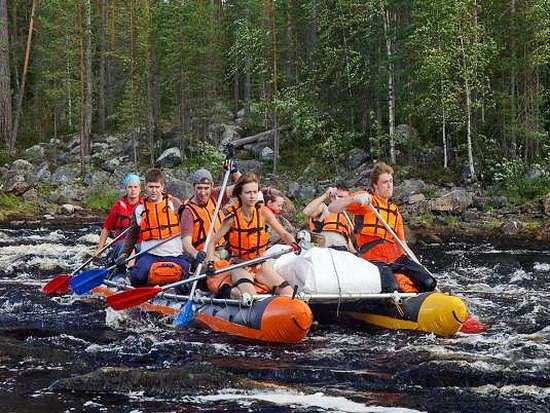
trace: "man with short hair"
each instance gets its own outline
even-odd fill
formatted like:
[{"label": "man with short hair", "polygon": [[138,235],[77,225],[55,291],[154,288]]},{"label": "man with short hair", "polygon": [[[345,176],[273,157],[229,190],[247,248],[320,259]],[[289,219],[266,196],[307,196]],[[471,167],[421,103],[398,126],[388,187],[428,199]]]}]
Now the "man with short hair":
[{"label": "man with short hair", "polygon": [[[145,179],[146,198],[134,211],[132,222],[123,250],[117,262],[121,265],[128,257],[138,240],[140,241],[140,249],[145,250],[166,239],[180,234],[180,224],[178,211],[182,203],[176,198],[164,193],[165,179],[160,169],[150,169],[147,173]],[[130,280],[133,286],[164,284],[182,279],[189,269],[190,265],[182,254],[182,244],[179,236],[162,244],[137,258],[135,265],[130,270]]]},{"label": "man with short hair", "polygon": [[[214,221],[214,232],[219,228],[223,219],[222,207],[228,202],[232,194],[232,190],[233,186],[228,186],[222,198],[222,203],[218,216],[213,219],[217,200],[219,196],[221,188],[213,186],[213,179],[211,173],[204,168],[200,168],[192,174],[193,196],[186,202],[181,215],[181,233],[184,252],[194,259],[196,265],[204,260],[206,254],[202,253],[208,232],[213,221]],[[238,170],[237,163],[234,161],[224,167],[230,168],[232,182],[240,178],[241,174]]]},{"label": "man with short hair", "polygon": [[434,291],[437,281],[421,266],[408,257],[374,212],[370,209],[369,204],[374,207],[401,241],[406,244],[403,219],[398,207],[391,199],[393,192],[393,168],[383,162],[377,162],[372,170],[369,190],[355,193],[342,198],[333,199],[328,208],[332,212],[339,212],[345,210],[355,215],[355,231],[358,252],[361,256],[382,268],[389,267],[395,273],[404,274],[412,280],[420,291]]}]

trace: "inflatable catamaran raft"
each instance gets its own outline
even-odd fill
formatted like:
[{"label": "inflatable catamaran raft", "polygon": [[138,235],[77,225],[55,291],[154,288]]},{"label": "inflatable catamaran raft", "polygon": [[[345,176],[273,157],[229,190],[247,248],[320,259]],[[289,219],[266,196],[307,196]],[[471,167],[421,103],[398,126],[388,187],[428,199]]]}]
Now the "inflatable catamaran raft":
[{"label": "inflatable catamaran raft", "polygon": [[[376,266],[349,253],[325,248],[312,248],[298,255],[288,254],[276,259],[274,263],[276,270],[291,284],[298,288],[294,297],[257,295],[247,302],[241,300],[217,299],[210,297],[196,297],[194,323],[211,330],[253,340],[276,343],[295,343],[301,341],[308,333],[314,317],[323,322],[338,323],[344,320],[391,329],[404,329],[433,333],[440,336],[453,336],[468,318],[468,309],[460,298],[439,292],[411,293],[383,292],[384,282]],[[176,315],[189,296],[164,293],[141,306],[142,310],[168,315]],[[94,294],[106,297],[118,292],[116,283],[106,281],[108,285],[95,288]],[[265,255],[276,254],[283,246],[274,246]]]}]

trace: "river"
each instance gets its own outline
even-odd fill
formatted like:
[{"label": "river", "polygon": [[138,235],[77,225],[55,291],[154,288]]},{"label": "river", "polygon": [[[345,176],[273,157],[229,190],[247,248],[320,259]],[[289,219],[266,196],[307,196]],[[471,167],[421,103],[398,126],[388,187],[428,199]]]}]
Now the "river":
[{"label": "river", "polygon": [[251,412],[481,412],[550,412],[550,404],[550,246],[539,249],[498,249],[488,243],[451,242],[417,249],[421,259],[436,275],[443,290],[453,291],[465,299],[471,311],[490,327],[481,335],[459,335],[450,338],[405,331],[391,331],[365,327],[352,328],[335,325],[316,325],[304,341],[296,345],[267,345],[243,341],[194,328],[175,331],[165,320],[136,313],[115,313],[91,298],[62,297],[53,299],[42,295],[39,290],[42,281],[60,272],[69,272],[85,259],[97,239],[97,227],[66,228],[47,226],[30,229],[0,228],[0,404],[3,412]]}]

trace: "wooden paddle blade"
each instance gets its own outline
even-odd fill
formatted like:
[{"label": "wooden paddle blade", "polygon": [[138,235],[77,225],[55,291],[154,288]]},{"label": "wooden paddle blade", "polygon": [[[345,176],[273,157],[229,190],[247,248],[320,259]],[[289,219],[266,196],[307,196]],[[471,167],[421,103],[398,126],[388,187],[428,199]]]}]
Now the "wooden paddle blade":
[{"label": "wooden paddle blade", "polygon": [[101,285],[107,276],[109,271],[104,268],[99,268],[83,272],[79,274],[72,277],[69,283],[72,290],[77,294],[84,294],[88,292],[97,286]]},{"label": "wooden paddle blade", "polygon": [[194,318],[194,312],[192,300],[188,300],[181,308],[179,312],[174,319],[173,323],[174,327],[179,328],[187,327],[191,322]]},{"label": "wooden paddle blade", "polygon": [[469,315],[468,319],[463,323],[459,331],[466,334],[479,334],[487,330],[487,326],[480,321],[477,317],[470,315]]},{"label": "wooden paddle blade", "polygon": [[109,305],[115,310],[121,310],[135,306],[139,305],[149,300],[155,296],[163,289],[155,285],[155,287],[142,287],[129,290],[109,296],[106,299]]},{"label": "wooden paddle blade", "polygon": [[47,283],[42,287],[42,292],[47,295],[62,295],[68,293],[70,289],[69,284],[71,277],[69,274],[59,274],[54,278]]}]

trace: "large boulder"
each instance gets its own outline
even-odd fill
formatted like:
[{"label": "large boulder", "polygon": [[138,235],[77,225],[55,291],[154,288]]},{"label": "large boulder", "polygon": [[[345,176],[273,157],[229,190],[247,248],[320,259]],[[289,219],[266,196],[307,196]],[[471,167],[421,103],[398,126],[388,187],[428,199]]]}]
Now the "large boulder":
[{"label": "large boulder", "polygon": [[182,160],[182,155],[180,149],[176,147],[171,147],[163,152],[157,159],[156,162],[157,165],[162,168],[173,168],[180,164]]},{"label": "large boulder", "polygon": [[503,234],[508,235],[517,235],[522,229],[522,224],[518,221],[514,220],[510,220],[502,225],[500,230]]},{"label": "large boulder", "polygon": [[71,184],[75,182],[79,179],[80,172],[80,168],[75,165],[63,165],[56,169],[51,176],[50,181],[53,184],[59,185],[66,184]]},{"label": "large boulder", "polygon": [[46,183],[50,182],[51,177],[51,173],[49,169],[49,166],[47,162],[46,162],[39,166],[37,173],[36,171],[36,178],[41,182]]},{"label": "large boulder", "polygon": [[456,189],[452,191],[429,202],[429,207],[431,211],[440,212],[450,212],[461,213],[473,204],[473,197],[472,193],[470,193],[463,189]]},{"label": "large boulder", "polygon": [[242,173],[243,172],[253,172],[259,174],[261,173],[262,167],[262,163],[257,160],[252,160],[254,159],[250,160],[243,160],[239,162],[239,167]]},{"label": "large boulder", "polygon": [[369,160],[369,156],[365,150],[358,148],[354,148],[348,152],[345,163],[345,167],[349,170],[355,170],[363,164]]},{"label": "large boulder", "polygon": [[426,188],[426,184],[422,180],[418,179],[407,179],[400,183],[394,190],[393,200],[398,203],[414,203],[422,201],[419,196],[416,196],[412,202],[410,200],[412,195],[420,195],[422,191]]},{"label": "large boulder", "polygon": [[36,176],[35,167],[28,161],[21,159],[16,159],[10,166],[4,176],[3,190],[6,192],[12,192],[18,195],[22,194],[31,187],[32,184],[36,182]]},{"label": "large boulder", "polygon": [[84,198],[85,193],[84,189],[76,185],[65,185],[48,194],[47,199],[50,202],[60,205],[76,202]]},{"label": "large boulder", "polygon": [[45,150],[43,146],[41,145],[35,145],[25,150],[25,158],[30,161],[40,161],[44,159],[45,155]]},{"label": "large boulder", "polygon": [[92,171],[87,174],[84,178],[84,183],[90,187],[94,187],[95,188],[104,186],[108,184],[110,179],[110,175],[105,172],[101,170],[96,171]]},{"label": "large boulder", "polygon": [[181,200],[185,200],[190,198],[193,194],[193,188],[192,184],[186,181],[175,178],[167,179],[166,186],[166,192],[180,199]]},{"label": "large boulder", "polygon": [[314,186],[310,185],[302,185],[295,182],[290,182],[288,189],[288,193],[291,198],[298,199],[302,199],[304,200],[311,199],[316,195],[316,190]]}]

